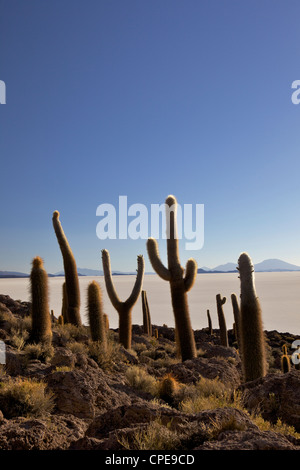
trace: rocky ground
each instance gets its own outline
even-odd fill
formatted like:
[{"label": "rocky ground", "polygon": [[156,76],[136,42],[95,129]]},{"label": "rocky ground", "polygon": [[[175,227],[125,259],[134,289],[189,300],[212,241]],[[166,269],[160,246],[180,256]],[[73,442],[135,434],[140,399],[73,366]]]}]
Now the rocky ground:
[{"label": "rocky ground", "polygon": [[[229,331],[230,348],[221,347],[218,329],[209,335],[207,329],[195,331],[198,353],[197,358],[181,363],[177,356],[172,328],[157,326],[158,338],[145,336],[141,327],[134,324],[132,348],[129,352],[118,344],[117,331],[108,331],[108,348],[105,353],[100,345],[91,342],[88,328],[53,323],[53,345],[46,347],[29,344],[30,330],[29,303],[12,300],[3,294],[0,298],[0,339],[6,344],[6,364],[0,367],[0,450],[242,450],[300,450],[300,371],[293,365],[288,373],[281,373],[280,362],[283,344],[287,345],[288,353],[292,354],[291,344],[297,337],[288,333],[266,332],[269,369],[266,378],[243,384],[240,359],[233,331]],[[173,387],[170,393],[162,392],[163,377],[171,373]]]}]

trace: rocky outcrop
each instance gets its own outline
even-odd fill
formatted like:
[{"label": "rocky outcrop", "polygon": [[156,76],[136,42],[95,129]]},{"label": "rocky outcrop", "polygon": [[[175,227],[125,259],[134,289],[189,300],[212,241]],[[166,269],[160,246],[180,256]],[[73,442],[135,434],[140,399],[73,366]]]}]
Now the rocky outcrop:
[{"label": "rocky outcrop", "polygon": [[300,433],[300,371],[294,369],[285,374],[280,373],[276,374],[270,374],[263,378],[244,384],[241,388],[244,398],[244,404],[246,408],[252,411],[260,412],[263,418],[273,423],[280,419],[284,422],[294,427]]}]

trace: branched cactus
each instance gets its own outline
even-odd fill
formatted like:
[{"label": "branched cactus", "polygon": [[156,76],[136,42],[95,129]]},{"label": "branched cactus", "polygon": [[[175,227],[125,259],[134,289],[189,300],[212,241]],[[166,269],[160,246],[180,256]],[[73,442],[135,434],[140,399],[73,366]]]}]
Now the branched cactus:
[{"label": "branched cactus", "polygon": [[88,296],[87,294],[88,302],[87,308],[88,314],[88,319],[92,341],[98,342],[97,341],[101,342],[105,350],[107,344],[106,331],[105,324],[103,316],[103,310],[102,295],[100,285],[96,281],[92,281],[88,286]]},{"label": "branched cactus", "polygon": [[44,268],[43,261],[40,257],[35,257],[32,262],[32,268],[30,276],[31,292],[31,300],[32,304],[31,307],[32,325],[31,340],[36,343],[42,343],[51,342],[52,337],[51,320],[48,303],[48,275]]},{"label": "branched cactus", "polygon": [[63,259],[68,304],[67,313],[67,321],[77,326],[81,326],[80,307],[80,292],[78,276],[76,262],[73,254],[60,222],[59,217],[59,212],[54,210],[52,221],[53,221],[53,225],[61,251]]},{"label": "branched cactus", "polygon": [[246,382],[262,377],[266,375],[266,363],[265,340],[262,321],[262,314],[259,300],[256,293],[254,277],[254,267],[251,259],[247,253],[242,253],[239,258],[238,263],[238,269],[240,277],[241,293],[240,310],[241,314],[240,319],[241,352],[244,380]]},{"label": "branched cactus", "polygon": [[127,349],[131,349],[132,327],[132,309],[136,302],[141,292],[144,274],[144,259],[142,255],[137,256],[137,266],[138,264],[136,280],[132,292],[126,301],[122,302],[119,298],[115,289],[111,273],[109,252],[106,250],[102,250],[102,260],[105,282],[108,295],[112,304],[119,314],[119,342]]},{"label": "branched cactus", "polygon": [[220,335],[221,345],[227,347],[229,346],[228,339],[228,335],[226,322],[225,317],[223,310],[223,305],[224,305],[226,301],[226,297],[222,298],[220,294],[219,293],[216,297],[217,309],[220,332]]},{"label": "branched cactus", "polygon": [[196,357],[196,349],[194,335],[191,324],[187,299],[187,293],[192,287],[195,281],[197,273],[197,265],[194,259],[189,259],[186,264],[185,276],[183,275],[184,271],[180,263],[179,254],[179,246],[177,234],[177,221],[176,223],[177,202],[175,197],[171,195],[166,198],[167,220],[167,241],[168,269],[164,266],[160,258],[157,241],[153,238],[149,238],[147,242],[147,247],[149,258],[153,268],[160,277],[170,283],[172,304],[175,320],[175,327],[178,329],[182,361]]},{"label": "branched cactus", "polygon": [[143,326],[144,334],[149,335],[147,336],[152,336],[152,329],[150,313],[147,297],[146,291],[142,289],[141,296],[142,301],[143,321]]},{"label": "branched cactus", "polygon": [[235,334],[237,341],[239,350],[241,347],[240,328],[240,309],[237,298],[236,294],[232,293],[234,294],[231,294],[231,300],[233,309],[233,313],[235,322]]}]

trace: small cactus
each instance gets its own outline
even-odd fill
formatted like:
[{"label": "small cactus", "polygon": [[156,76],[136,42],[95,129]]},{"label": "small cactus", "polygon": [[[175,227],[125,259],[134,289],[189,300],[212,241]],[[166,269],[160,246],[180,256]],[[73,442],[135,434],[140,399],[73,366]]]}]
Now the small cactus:
[{"label": "small cactus", "polygon": [[32,268],[30,276],[31,294],[31,312],[32,322],[31,341],[38,343],[50,343],[52,338],[51,320],[48,303],[48,275],[44,268],[43,261],[40,257],[36,256],[32,262]]},{"label": "small cactus", "polygon": [[87,295],[88,301],[87,309],[88,313],[88,319],[92,341],[98,342],[97,341],[101,342],[105,350],[107,342],[105,325],[103,316],[103,312],[102,295],[100,285],[96,281],[92,281],[88,286],[88,291]]},{"label": "small cactus", "polygon": [[156,329],[155,327],[154,334],[155,339],[158,339],[159,335],[157,327]]},{"label": "small cactus", "polygon": [[58,324],[62,326],[65,324],[63,315],[59,315],[58,320]]},{"label": "small cactus", "polygon": [[240,309],[237,298],[236,294],[232,293],[234,294],[231,294],[231,300],[233,309],[233,313],[235,322],[235,336],[237,341],[238,347],[239,348],[241,347],[240,330]]},{"label": "small cactus", "polygon": [[80,305],[80,292],[77,268],[75,259],[67,239],[65,235],[59,219],[60,213],[54,210],[52,219],[55,232],[61,251],[63,259],[68,304],[67,311],[68,322],[77,326],[81,326]]},{"label": "small cactus", "polygon": [[287,355],[287,347],[285,343],[283,346],[282,344],[282,347],[283,355]]},{"label": "small cactus", "polygon": [[137,262],[138,266],[136,280],[132,292],[125,302],[121,302],[117,294],[113,282],[111,272],[109,252],[106,250],[102,250],[102,259],[105,282],[108,295],[112,304],[119,314],[119,342],[127,349],[131,349],[132,329],[132,318],[131,320],[132,309],[136,302],[141,292],[144,274],[144,259],[142,255],[138,255]]},{"label": "small cactus", "polygon": [[211,317],[210,312],[211,311],[207,310],[208,327],[208,331],[209,335],[213,335],[213,330]]},{"label": "small cactus", "polygon": [[265,340],[262,321],[262,314],[259,300],[256,293],[254,278],[254,267],[250,256],[246,253],[242,253],[239,258],[238,263],[238,269],[240,276],[241,293],[240,310],[241,314],[240,319],[241,353],[244,381],[247,382],[266,376],[266,361]]},{"label": "small cactus", "polygon": [[219,322],[220,334],[221,345],[227,347],[229,346],[228,339],[228,335],[225,317],[223,310],[223,305],[224,305],[226,301],[226,297],[222,298],[220,294],[219,293],[216,297],[217,307],[218,318]]},{"label": "small cactus", "polygon": [[172,374],[168,373],[160,380],[158,387],[158,393],[159,397],[168,403],[171,407],[174,403],[175,395],[178,390],[179,390],[180,386],[176,379],[174,378]]},{"label": "small cactus", "polygon": [[291,369],[291,365],[289,356],[287,354],[283,354],[281,357],[281,369],[283,373],[286,373],[290,371]]},{"label": "small cactus", "polygon": [[143,321],[143,326],[144,334],[150,336],[152,336],[152,329],[150,313],[149,308],[146,291],[142,289],[141,296],[142,301]]},{"label": "small cactus", "polygon": [[165,201],[167,212],[167,241],[168,269],[164,266],[160,258],[159,254],[157,241],[153,238],[149,238],[147,242],[147,249],[149,258],[153,268],[160,277],[170,283],[172,303],[176,326],[178,329],[182,361],[196,357],[196,348],[194,334],[191,324],[187,299],[187,293],[192,287],[195,281],[197,273],[197,265],[195,260],[191,258],[187,261],[185,275],[183,276],[184,269],[181,267],[179,256],[179,246],[177,234],[177,221],[176,223],[177,202],[175,197],[170,194]]}]

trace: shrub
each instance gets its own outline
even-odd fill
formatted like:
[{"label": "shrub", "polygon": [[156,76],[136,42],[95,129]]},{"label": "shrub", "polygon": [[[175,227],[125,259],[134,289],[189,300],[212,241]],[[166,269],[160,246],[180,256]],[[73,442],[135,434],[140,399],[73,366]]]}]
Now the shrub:
[{"label": "shrub", "polygon": [[48,343],[40,343],[36,344],[32,343],[34,344],[29,344],[24,348],[24,352],[25,360],[32,360],[36,359],[41,361],[42,362],[46,363],[47,362],[52,358],[54,354],[54,350],[53,346]]},{"label": "shrub", "polygon": [[144,428],[136,431],[134,433],[130,438],[123,436],[119,439],[119,443],[127,450],[175,450],[180,448],[181,444],[181,440],[177,432],[170,429],[170,425],[165,426],[161,423],[160,419],[156,419]]},{"label": "shrub", "polygon": [[26,379],[18,378],[14,380],[11,379],[7,382],[0,382],[0,408],[3,413],[4,417],[8,419],[19,416],[30,417],[37,417],[51,412],[54,406],[53,398],[53,394],[46,391],[46,384],[35,379]]},{"label": "shrub", "polygon": [[140,367],[136,366],[132,366],[127,369],[126,374],[126,378],[130,386],[134,388],[139,391],[151,393],[154,397],[157,392],[157,382],[155,378],[149,374],[148,374],[146,370]]}]

